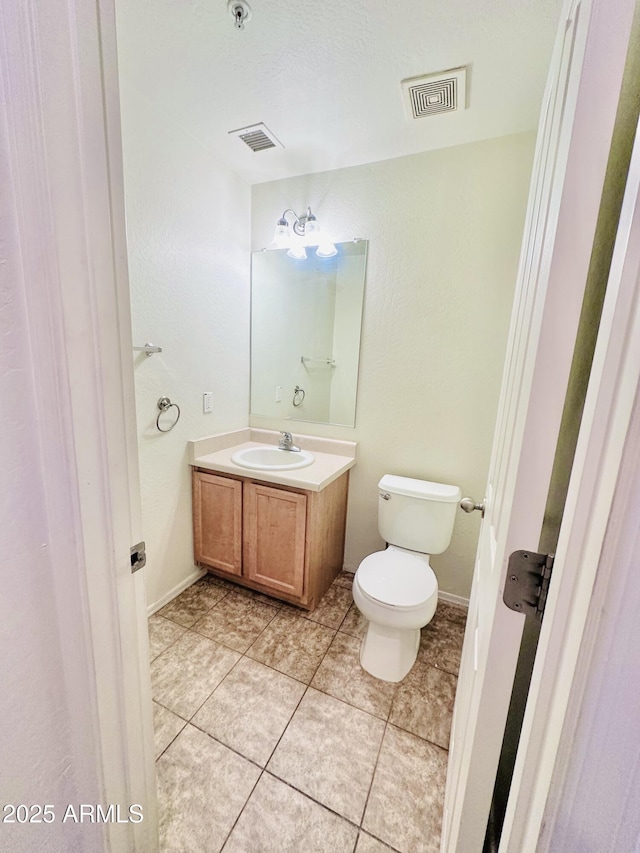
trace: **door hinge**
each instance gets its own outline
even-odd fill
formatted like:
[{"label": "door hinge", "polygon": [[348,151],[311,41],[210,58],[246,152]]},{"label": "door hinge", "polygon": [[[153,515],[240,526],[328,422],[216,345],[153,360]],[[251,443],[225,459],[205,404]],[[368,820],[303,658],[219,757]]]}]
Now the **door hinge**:
[{"label": "door hinge", "polygon": [[131,547],[130,551],[131,567],[131,572],[134,573],[146,565],[146,549],[145,542],[143,541]]},{"label": "door hinge", "polygon": [[549,584],[554,562],[554,555],[519,550],[512,553],[509,560],[503,598],[504,603],[511,609],[529,616],[535,616],[538,620],[542,620],[547,598]]}]

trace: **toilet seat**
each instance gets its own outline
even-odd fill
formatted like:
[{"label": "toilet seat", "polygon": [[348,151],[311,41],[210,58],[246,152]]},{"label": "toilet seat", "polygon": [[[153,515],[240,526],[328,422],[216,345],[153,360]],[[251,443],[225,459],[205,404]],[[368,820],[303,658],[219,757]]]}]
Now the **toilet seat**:
[{"label": "toilet seat", "polygon": [[437,593],[437,579],[428,562],[412,554],[393,549],[388,549],[370,555],[363,560],[357,571],[355,580],[364,596],[377,604],[400,611],[410,611],[420,608]]}]

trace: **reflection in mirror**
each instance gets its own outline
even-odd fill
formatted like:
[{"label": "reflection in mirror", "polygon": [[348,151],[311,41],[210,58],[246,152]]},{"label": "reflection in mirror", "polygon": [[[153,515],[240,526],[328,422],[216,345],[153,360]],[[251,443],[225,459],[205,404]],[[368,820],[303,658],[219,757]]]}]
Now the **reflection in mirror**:
[{"label": "reflection in mirror", "polygon": [[287,249],[268,250],[252,253],[251,312],[251,414],[275,418],[354,426],[367,247],[366,239],[336,244],[337,255],[324,259],[311,252],[304,261],[287,256]]}]

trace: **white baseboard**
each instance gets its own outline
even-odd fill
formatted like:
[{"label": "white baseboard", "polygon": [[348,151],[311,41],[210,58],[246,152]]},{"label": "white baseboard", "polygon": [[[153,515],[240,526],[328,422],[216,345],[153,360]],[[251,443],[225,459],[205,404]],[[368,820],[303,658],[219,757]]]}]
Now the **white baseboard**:
[{"label": "white baseboard", "polygon": [[204,569],[194,567],[193,571],[177,585],[164,595],[155,603],[148,605],[147,612],[148,616],[152,615],[180,594],[186,589],[202,577],[208,572]]},{"label": "white baseboard", "polygon": [[443,601],[457,605],[463,607],[468,610],[469,607],[469,599],[464,597],[449,593],[444,592],[440,590],[438,594],[438,598]]}]

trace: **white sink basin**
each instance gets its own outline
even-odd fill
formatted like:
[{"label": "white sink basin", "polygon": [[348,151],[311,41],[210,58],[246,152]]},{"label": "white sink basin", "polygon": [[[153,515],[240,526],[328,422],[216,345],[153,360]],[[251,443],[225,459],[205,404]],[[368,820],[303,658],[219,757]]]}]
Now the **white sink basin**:
[{"label": "white sink basin", "polygon": [[273,471],[291,470],[310,466],[314,461],[314,455],[306,450],[296,451],[281,450],[275,447],[251,447],[234,452],[231,457],[231,461],[236,465],[243,468],[258,470]]}]

